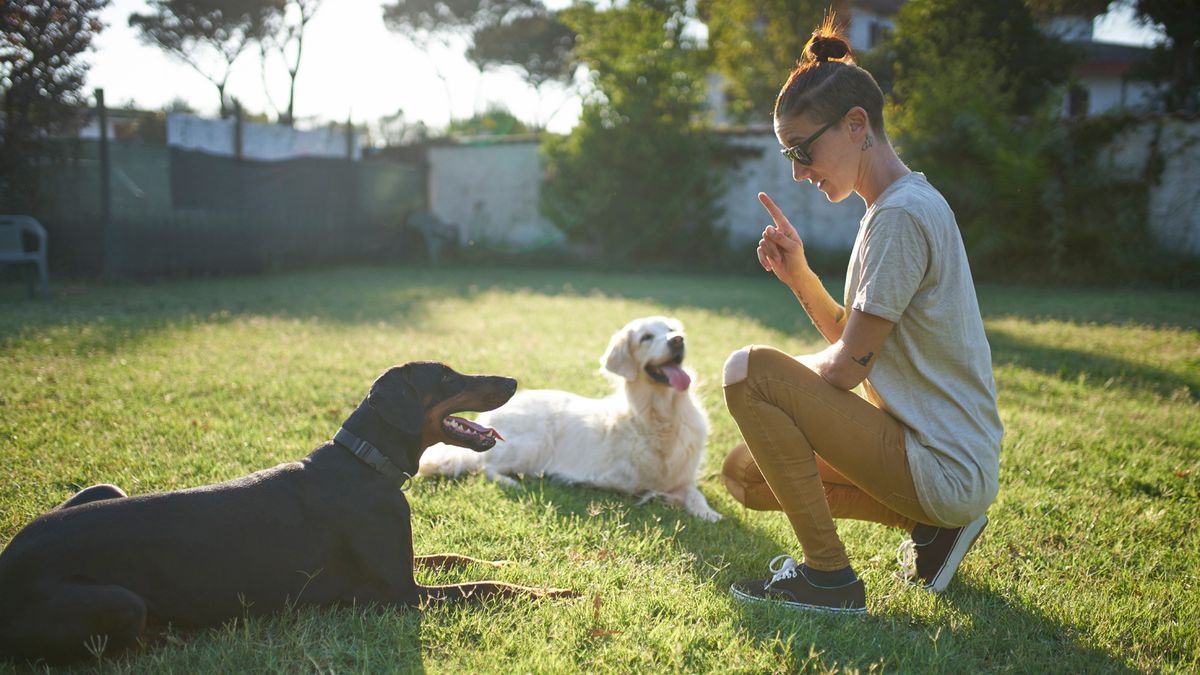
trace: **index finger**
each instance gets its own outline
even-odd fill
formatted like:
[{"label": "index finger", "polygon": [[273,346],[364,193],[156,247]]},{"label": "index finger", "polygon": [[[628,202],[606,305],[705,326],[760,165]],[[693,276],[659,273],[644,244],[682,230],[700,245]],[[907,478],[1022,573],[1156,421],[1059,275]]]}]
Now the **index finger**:
[{"label": "index finger", "polygon": [[761,191],[758,195],[759,200],[772,218],[778,228],[789,234],[796,234],[796,230],[787,218],[769,196]]}]

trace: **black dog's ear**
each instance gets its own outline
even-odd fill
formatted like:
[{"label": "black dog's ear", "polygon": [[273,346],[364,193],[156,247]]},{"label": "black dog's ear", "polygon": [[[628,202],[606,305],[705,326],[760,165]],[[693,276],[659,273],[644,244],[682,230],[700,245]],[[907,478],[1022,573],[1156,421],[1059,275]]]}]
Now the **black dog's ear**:
[{"label": "black dog's ear", "polygon": [[401,366],[389,369],[375,381],[367,397],[367,401],[371,408],[381,415],[387,423],[407,434],[414,435],[420,432],[424,412],[422,404],[414,387],[408,380],[407,367]]}]

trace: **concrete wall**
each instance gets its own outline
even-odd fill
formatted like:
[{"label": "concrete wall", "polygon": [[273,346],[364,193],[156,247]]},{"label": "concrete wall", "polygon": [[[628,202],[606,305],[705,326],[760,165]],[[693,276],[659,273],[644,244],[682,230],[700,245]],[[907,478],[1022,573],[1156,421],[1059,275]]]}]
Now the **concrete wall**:
[{"label": "concrete wall", "polygon": [[1150,154],[1150,149],[1157,137],[1158,153],[1165,163],[1158,183],[1150,187],[1149,222],[1153,233],[1162,245],[1170,250],[1200,257],[1200,120],[1187,120],[1169,117],[1145,121],[1116,139],[1108,156],[1115,166],[1131,172],[1142,173]]},{"label": "concrete wall", "polygon": [[560,243],[564,237],[538,212],[542,176],[538,153],[538,140],[514,141],[431,147],[428,154],[429,167],[428,184],[430,209],[442,220],[456,227],[460,244],[489,246],[505,250],[531,249]]},{"label": "concrete wall", "polygon": [[779,152],[780,146],[772,131],[766,128],[758,131],[725,135],[726,141],[752,154],[744,159],[726,175],[726,190],[720,203],[723,209],[723,221],[729,231],[731,245],[738,247],[758,242],[763,229],[772,221],[757,199],[758,191],[766,192],[785,214],[811,250],[847,251],[852,247],[864,209],[861,199],[854,195],[838,204],[829,203],[824,194],[808,183],[798,184],[792,179],[790,163]]},{"label": "concrete wall", "polygon": [[[479,145],[440,146],[429,149],[429,191],[431,208],[441,219],[456,226],[460,242],[489,245],[501,250],[524,250],[561,243],[563,237],[537,212],[542,177],[536,140]],[[790,164],[779,155],[779,145],[770,129],[764,128],[723,134],[726,141],[742,149],[746,155],[726,175],[725,193],[719,203],[723,210],[722,223],[728,228],[731,247],[752,247],[771,220],[757,200],[759,190],[770,195],[792,222],[811,251],[847,252],[852,247],[864,209],[861,199],[855,196],[833,205],[812,185],[793,182]],[[1200,257],[1200,122],[1168,118],[1145,122],[1117,139],[1107,158],[1124,171],[1142,172],[1156,134],[1165,166],[1159,183],[1150,189],[1149,223],[1157,238],[1168,248]]]},{"label": "concrete wall", "polygon": [[[1153,85],[1145,82],[1127,80],[1117,75],[1090,75],[1079,78],[1079,84],[1088,90],[1088,102],[1087,115],[1095,115],[1127,109],[1144,110],[1149,105],[1155,92]],[[1064,97],[1064,114],[1068,113],[1066,97]]]}]

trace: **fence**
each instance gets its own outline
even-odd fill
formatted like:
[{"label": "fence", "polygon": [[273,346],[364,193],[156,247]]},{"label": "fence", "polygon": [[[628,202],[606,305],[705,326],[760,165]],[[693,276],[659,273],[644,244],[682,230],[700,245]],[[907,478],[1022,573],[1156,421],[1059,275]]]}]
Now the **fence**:
[{"label": "fence", "polygon": [[425,174],[420,164],[385,160],[355,161],[312,157],[270,162],[246,160],[133,141],[108,143],[109,213],[106,217],[102,186],[105,176],[100,140],[73,140],[54,143],[38,166],[40,192],[36,214],[51,233],[51,257],[56,268],[84,274],[140,277],[173,274],[248,272],[346,260],[376,260],[407,254],[411,244],[404,222],[407,214],[425,207]]},{"label": "fence", "polygon": [[[411,212],[428,209],[456,228],[460,243],[502,252],[519,252],[562,244],[562,237],[538,212],[541,173],[536,139],[486,144],[445,144],[373,159],[313,157],[268,162],[226,157],[136,141],[108,143],[109,218],[101,198],[104,173],[99,141],[75,140],[55,143],[37,167],[42,188],[36,215],[48,228],[53,269],[136,277],[167,274],[249,272],[337,261],[364,261],[424,256],[423,244],[404,224]],[[744,159],[728,171],[720,204],[732,247],[745,247],[756,241],[766,220],[754,194],[768,191],[797,227],[811,252],[842,253],[852,245],[863,206],[857,198],[831,205],[815,190],[797,189],[771,131],[763,129],[726,132],[726,141],[743,149]],[[1183,255],[1200,256],[1200,192],[1195,188],[1200,167],[1200,121],[1166,118],[1146,121],[1116,139],[1107,158],[1114,165],[1141,174],[1154,144],[1165,162],[1150,190],[1146,222],[1161,244]]]}]

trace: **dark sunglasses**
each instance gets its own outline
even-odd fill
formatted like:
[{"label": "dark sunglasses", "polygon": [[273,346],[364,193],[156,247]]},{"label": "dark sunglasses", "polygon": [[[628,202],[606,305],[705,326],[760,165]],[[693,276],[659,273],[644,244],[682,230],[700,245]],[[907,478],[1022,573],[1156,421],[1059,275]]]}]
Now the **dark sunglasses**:
[{"label": "dark sunglasses", "polygon": [[785,148],[780,151],[786,158],[790,160],[809,167],[813,161],[809,149],[814,142],[827,130],[841,121],[844,115],[826,124],[804,141],[792,147]]}]

